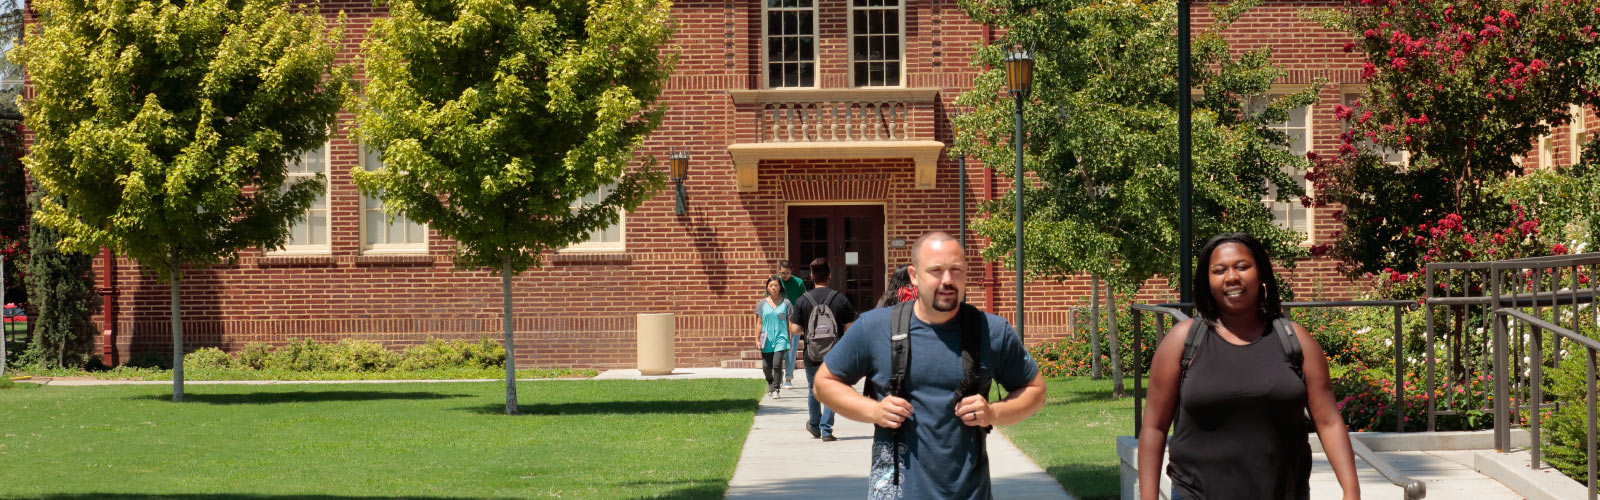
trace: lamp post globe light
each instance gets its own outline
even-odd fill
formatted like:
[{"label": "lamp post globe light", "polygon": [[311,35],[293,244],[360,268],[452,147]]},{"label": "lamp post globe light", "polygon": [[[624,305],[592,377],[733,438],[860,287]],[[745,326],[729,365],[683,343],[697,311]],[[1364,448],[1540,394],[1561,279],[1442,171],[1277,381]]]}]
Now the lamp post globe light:
[{"label": "lamp post globe light", "polygon": [[689,154],[685,151],[680,150],[669,154],[670,176],[675,185],[676,199],[675,211],[676,215],[684,215],[687,213],[686,196],[684,185],[687,175],[689,159]]},{"label": "lamp post globe light", "polygon": [[1024,183],[1023,147],[1024,127],[1023,118],[1024,102],[1031,91],[1033,76],[1034,59],[1028,51],[1018,47],[1010,50],[1004,61],[1008,93],[1015,98],[1015,151],[1016,157],[1014,186],[1016,202],[1014,219],[1015,225],[1016,310],[1015,325],[1020,339],[1024,332],[1024,211],[1023,189]]}]

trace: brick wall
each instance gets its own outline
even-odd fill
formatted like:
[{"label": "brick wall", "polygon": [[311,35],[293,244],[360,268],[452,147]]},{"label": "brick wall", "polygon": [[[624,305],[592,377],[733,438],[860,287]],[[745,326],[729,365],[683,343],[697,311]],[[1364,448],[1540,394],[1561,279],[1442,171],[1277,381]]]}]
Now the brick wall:
[{"label": "brick wall", "polygon": [[[639,155],[663,158],[669,151],[686,150],[692,155],[688,215],[675,216],[669,189],[626,216],[626,251],[611,253],[551,253],[539,267],[514,278],[517,357],[521,366],[614,368],[634,365],[634,314],[649,312],[677,313],[677,361],[680,366],[708,366],[748,348],[757,322],[747,313],[774,262],[787,257],[785,222],[789,205],[855,202],[885,206],[885,239],[912,239],[929,230],[957,231],[957,160],[941,157],[934,190],[914,190],[912,160],[799,160],[762,162],[756,191],[739,192],[727,146],[757,137],[750,115],[737,113],[727,91],[760,88],[761,1],[683,0],[673,8],[681,27],[670,49],[681,57],[660,103],[668,109],[663,126],[649,138]],[[250,342],[283,343],[293,338],[374,340],[397,349],[431,338],[501,337],[500,280],[484,271],[455,269],[449,259],[451,242],[433,234],[424,255],[362,255],[359,231],[360,200],[348,173],[358,165],[359,146],[343,128],[330,145],[331,252],[325,255],[275,256],[248,249],[231,265],[187,271],[182,287],[187,349],[212,346],[235,350]],[[1313,150],[1332,151],[1338,143],[1332,109],[1343,85],[1358,84],[1359,59],[1340,50],[1345,38],[1297,17],[1300,8],[1334,5],[1330,2],[1270,2],[1245,16],[1229,34],[1238,50],[1273,43],[1276,58],[1291,69],[1283,85],[1304,85],[1321,76],[1330,82],[1313,111]],[[977,75],[968,63],[985,30],[968,20],[953,0],[911,1],[906,14],[906,86],[940,88],[929,131],[936,140],[951,141],[945,108]],[[135,271],[137,262],[119,260],[119,352],[170,351],[168,287]],[[1067,336],[1072,306],[1087,304],[1090,286],[1086,277],[1028,283],[1028,343]],[[818,83],[825,88],[847,88],[846,0],[819,0]],[[1287,272],[1298,298],[1348,299],[1364,288],[1337,276],[1330,261],[1312,259]],[[973,251],[969,300],[1009,317],[1014,308],[1010,269],[996,265],[990,278]],[[325,13],[344,12],[348,20],[342,63],[354,64],[361,37],[382,9],[359,1],[322,3]],[[977,202],[1005,191],[1010,183],[968,160],[968,219],[975,217]],[[1163,278],[1147,283],[1138,301],[1173,300]],[[1328,239],[1337,226],[1326,209],[1316,212],[1314,240]],[[910,260],[906,249],[889,248],[887,269]],[[1196,6],[1197,27],[1209,22],[1203,3]]]}]

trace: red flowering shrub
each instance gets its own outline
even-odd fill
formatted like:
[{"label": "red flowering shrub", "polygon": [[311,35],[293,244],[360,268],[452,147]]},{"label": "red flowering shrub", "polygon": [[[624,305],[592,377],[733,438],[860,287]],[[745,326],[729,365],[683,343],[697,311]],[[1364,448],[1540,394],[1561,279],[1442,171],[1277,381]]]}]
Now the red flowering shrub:
[{"label": "red flowering shrub", "polygon": [[[1484,195],[1485,186],[1525,171],[1513,158],[1527,154],[1534,139],[1569,121],[1568,103],[1595,103],[1600,97],[1600,78],[1595,78],[1589,63],[1600,63],[1599,11],[1590,2],[1527,0],[1485,0],[1467,3],[1388,0],[1346,0],[1340,8],[1318,14],[1325,25],[1348,32],[1354,40],[1346,48],[1367,58],[1362,74],[1369,91],[1356,102],[1333,109],[1344,125],[1338,155],[1315,157],[1308,178],[1316,184],[1316,202],[1343,207],[1336,217],[1344,226],[1320,253],[1338,259],[1349,276],[1384,272],[1412,275],[1427,261],[1423,258],[1440,243],[1429,227],[1454,214],[1474,240],[1482,240],[1483,231],[1512,220],[1504,200]],[[1409,159],[1399,164],[1386,163],[1378,148],[1409,152]],[[1464,228],[1445,228],[1448,238],[1462,238]],[[1555,250],[1547,244],[1541,254]]]}]

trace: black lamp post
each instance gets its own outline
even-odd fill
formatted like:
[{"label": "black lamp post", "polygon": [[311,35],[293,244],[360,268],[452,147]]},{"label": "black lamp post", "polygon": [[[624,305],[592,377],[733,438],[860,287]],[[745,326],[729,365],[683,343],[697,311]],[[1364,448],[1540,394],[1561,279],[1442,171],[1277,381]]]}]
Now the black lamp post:
[{"label": "black lamp post", "polygon": [[687,213],[686,196],[684,185],[686,179],[689,160],[689,154],[685,151],[676,151],[669,154],[670,172],[671,178],[675,185],[676,197],[676,215],[684,215]]},{"label": "black lamp post", "polygon": [[1016,100],[1015,121],[1015,147],[1016,157],[1014,190],[1016,196],[1015,224],[1016,240],[1015,244],[1016,276],[1016,312],[1015,325],[1020,338],[1024,332],[1024,211],[1023,189],[1024,183],[1023,147],[1024,127],[1023,118],[1024,102],[1031,91],[1033,76],[1033,57],[1029,52],[1019,47],[1012,50],[1004,60],[1008,91]]},{"label": "black lamp post", "polygon": [[[967,225],[966,220],[966,197],[967,191],[966,184],[967,180],[966,167],[966,161],[964,152],[958,152],[958,165],[959,171],[958,183],[959,205],[959,242],[964,251],[967,247],[966,238]],[[952,143],[955,135],[954,125],[956,121],[966,115],[961,109],[950,112],[950,121],[952,125]]]}]

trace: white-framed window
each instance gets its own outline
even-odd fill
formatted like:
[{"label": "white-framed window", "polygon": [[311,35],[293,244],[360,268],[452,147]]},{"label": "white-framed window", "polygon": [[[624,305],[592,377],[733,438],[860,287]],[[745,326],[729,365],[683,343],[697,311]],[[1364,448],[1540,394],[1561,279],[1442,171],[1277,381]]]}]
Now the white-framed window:
[{"label": "white-framed window", "polygon": [[765,46],[763,54],[767,88],[778,88],[793,87],[804,88],[816,86],[817,18],[816,0],[764,0],[763,31],[763,42]]},{"label": "white-framed window", "polygon": [[849,31],[852,81],[855,87],[890,87],[903,86],[904,44],[904,9],[901,0],[851,0]]},{"label": "white-framed window", "polygon": [[[1262,202],[1271,212],[1275,222],[1278,226],[1305,234],[1308,238],[1302,243],[1310,243],[1313,225],[1313,211],[1296,198],[1279,201],[1276,186],[1269,185]],[[1286,134],[1288,138],[1287,150],[1296,156],[1303,158],[1308,150],[1311,134],[1310,105],[1288,110],[1288,119],[1283,122],[1268,124],[1270,128]],[[1311,196],[1313,187],[1306,177],[1305,169],[1290,167],[1286,173],[1291,180],[1303,186],[1306,194]],[[1274,100],[1281,98],[1285,94],[1271,94],[1266,96],[1258,96],[1250,100],[1249,107],[1251,113],[1260,113]]]},{"label": "white-framed window", "polygon": [[[361,204],[362,212],[361,222],[362,248],[365,253],[426,253],[428,227],[402,216],[396,216],[391,220],[388,213],[383,211],[381,199],[363,195]],[[383,166],[380,152],[374,148],[363,146],[361,160],[364,169],[368,171],[377,170]]]},{"label": "white-framed window", "polygon": [[[625,250],[625,230],[626,212],[621,212],[615,225],[591,232],[587,239],[564,249],[563,251],[620,251]],[[570,206],[574,211],[582,207],[598,203],[611,194],[615,185],[607,185],[594,192],[577,199]]]},{"label": "white-framed window", "polygon": [[1569,111],[1571,127],[1571,134],[1569,149],[1572,166],[1581,163],[1582,150],[1587,138],[1587,125],[1584,107],[1577,105],[1569,105]]},{"label": "white-framed window", "polygon": [[[1362,150],[1372,152],[1380,155],[1386,163],[1405,168],[1409,159],[1409,152],[1402,150],[1380,145],[1371,139],[1361,138],[1355,145]],[[1353,108],[1358,117],[1363,111],[1352,106],[1364,95],[1364,91],[1354,91],[1346,90],[1342,95],[1341,101],[1344,106]]]},{"label": "white-framed window", "polygon": [[293,162],[288,165],[288,177],[284,188],[307,179],[316,179],[318,175],[322,175],[320,191],[304,215],[297,219],[291,227],[288,240],[282,248],[272,251],[274,253],[331,253],[330,239],[328,197],[329,182],[327,178],[328,146],[326,142],[318,147],[304,152]]}]

